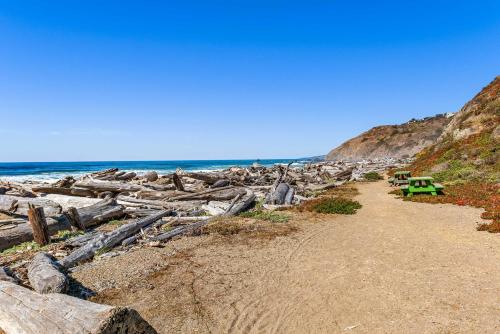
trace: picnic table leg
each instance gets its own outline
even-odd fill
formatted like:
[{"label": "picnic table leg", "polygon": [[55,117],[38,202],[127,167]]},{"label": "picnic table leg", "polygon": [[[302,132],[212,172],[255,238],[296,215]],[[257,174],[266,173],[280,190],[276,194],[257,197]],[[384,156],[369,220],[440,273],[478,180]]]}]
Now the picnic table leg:
[{"label": "picnic table leg", "polygon": [[437,192],[434,191],[432,192],[431,193],[432,196],[437,196]]}]

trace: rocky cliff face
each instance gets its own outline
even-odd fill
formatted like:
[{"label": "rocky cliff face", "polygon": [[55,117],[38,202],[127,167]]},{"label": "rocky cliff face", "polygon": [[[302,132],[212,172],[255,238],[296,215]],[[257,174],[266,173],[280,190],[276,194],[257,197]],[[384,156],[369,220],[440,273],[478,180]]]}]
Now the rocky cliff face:
[{"label": "rocky cliff face", "polygon": [[434,144],[442,134],[445,127],[449,124],[453,117],[449,115],[442,114],[420,120],[413,119],[406,123],[399,125],[387,125],[375,127],[367,131],[356,137],[351,139],[329,152],[325,159],[329,160],[352,160],[369,159],[385,157],[404,158],[413,156],[429,145]]}]

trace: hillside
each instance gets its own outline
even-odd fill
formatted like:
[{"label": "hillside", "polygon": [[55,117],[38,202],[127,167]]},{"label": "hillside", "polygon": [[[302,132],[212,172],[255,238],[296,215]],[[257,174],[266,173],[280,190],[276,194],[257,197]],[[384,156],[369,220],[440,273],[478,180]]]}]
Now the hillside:
[{"label": "hillside", "polygon": [[421,151],[418,155],[413,167],[416,172],[433,174],[438,179],[442,181],[473,180],[479,180],[496,183],[500,182],[499,164],[500,156],[500,76],[495,79],[461,109],[446,127],[436,143]]},{"label": "hillside", "polygon": [[401,125],[389,125],[377,126],[346,142],[329,152],[325,159],[330,160],[354,160],[387,157],[403,158],[412,156],[419,152],[426,147],[434,143],[442,134],[444,129],[453,117],[450,117],[442,114],[420,120],[413,119]]},{"label": "hillside", "polygon": [[415,175],[432,175],[436,180],[444,183],[446,187],[445,195],[432,198],[416,197],[421,201],[426,201],[464,205],[469,205],[484,208],[483,218],[491,219],[493,223],[480,225],[477,229],[492,232],[500,232],[500,89],[500,76],[496,78],[460,110],[446,128],[436,143],[428,147],[418,154],[416,159],[410,168]]}]

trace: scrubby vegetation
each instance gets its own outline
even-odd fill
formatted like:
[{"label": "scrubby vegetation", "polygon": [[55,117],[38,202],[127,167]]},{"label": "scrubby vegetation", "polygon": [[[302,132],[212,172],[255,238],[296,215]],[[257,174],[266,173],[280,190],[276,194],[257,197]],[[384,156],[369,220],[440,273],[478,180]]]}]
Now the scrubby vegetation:
[{"label": "scrubby vegetation", "polygon": [[240,214],[241,217],[258,219],[259,220],[269,221],[275,223],[285,223],[289,221],[289,217],[287,215],[271,211],[257,210],[254,210],[250,211],[244,212]]},{"label": "scrubby vegetation", "polygon": [[370,181],[376,181],[381,180],[384,178],[379,173],[375,172],[368,172],[370,173],[365,173],[363,176],[365,180]]},{"label": "scrubby vegetation", "polygon": [[357,210],[363,206],[359,202],[352,200],[340,197],[323,197],[305,202],[298,210],[307,211],[328,214],[355,214]]},{"label": "scrubby vegetation", "polygon": [[483,231],[500,232],[500,128],[500,77],[497,78],[466,104],[454,118],[446,132],[446,136],[442,137],[436,144],[429,147],[417,154],[415,162],[411,166],[412,175],[429,175],[434,177],[436,181],[441,182],[445,185],[444,196],[415,196],[410,200],[437,203],[449,203],[485,208],[483,218],[492,220],[491,224],[482,224],[477,229]]}]

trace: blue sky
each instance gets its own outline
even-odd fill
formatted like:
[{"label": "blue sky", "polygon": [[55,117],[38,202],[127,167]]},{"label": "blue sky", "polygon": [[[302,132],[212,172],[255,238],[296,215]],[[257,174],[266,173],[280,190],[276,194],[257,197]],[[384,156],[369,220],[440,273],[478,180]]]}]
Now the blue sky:
[{"label": "blue sky", "polygon": [[185,159],[288,158],[324,154],[345,140],[376,125],[400,123],[412,118],[457,110],[500,72],[500,1],[187,1],[0,1],[0,161],[156,160]]}]

